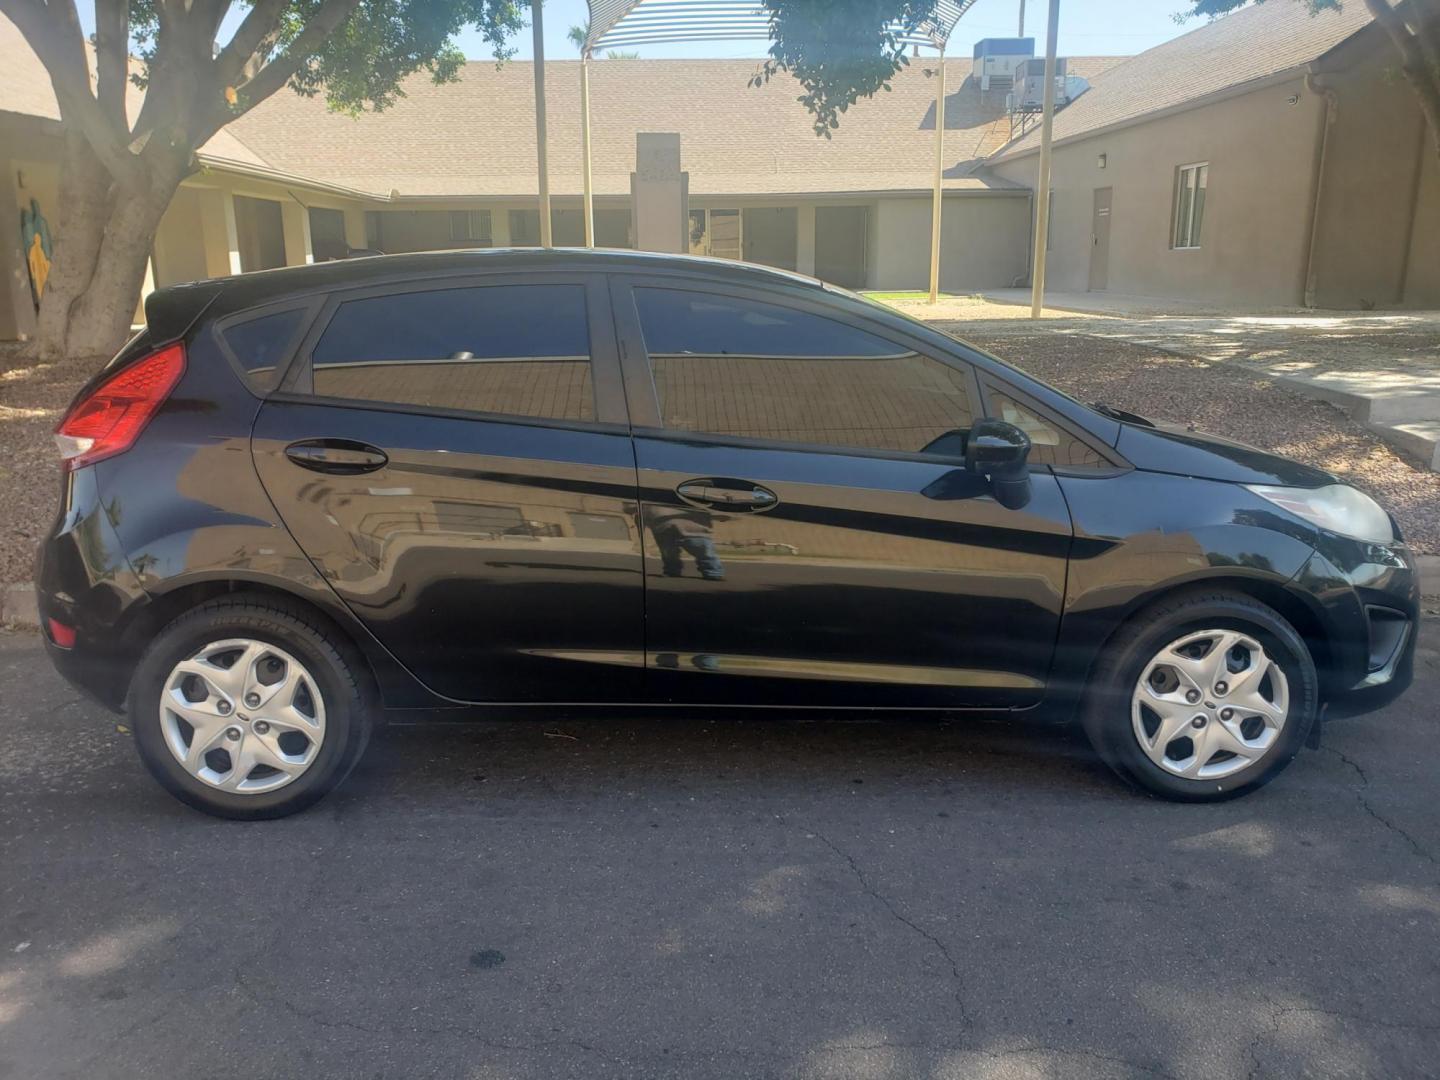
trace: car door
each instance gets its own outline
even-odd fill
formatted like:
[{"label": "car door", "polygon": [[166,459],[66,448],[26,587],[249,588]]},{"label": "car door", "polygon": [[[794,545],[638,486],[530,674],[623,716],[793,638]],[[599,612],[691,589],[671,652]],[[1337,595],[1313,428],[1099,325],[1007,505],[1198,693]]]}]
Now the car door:
[{"label": "car door", "polygon": [[878,325],[810,290],[755,290],[658,276],[613,282],[635,440],[645,544],[647,689],[660,700],[696,703],[758,702],[791,705],[1025,707],[1040,699],[1051,660],[1064,589],[1071,520],[1053,474],[1037,467],[1028,504],[1014,511],[998,505],[986,480],[963,469],[963,432],[978,415],[979,389],[970,366]]},{"label": "car door", "polygon": [[600,277],[508,274],[396,284],[329,296],[281,387],[262,407],[251,439],[256,467],[285,525],[341,598],[388,649],[434,692],[462,701],[622,701],[636,698],[643,664],[641,547],[636,517],[636,478],[605,283]]}]

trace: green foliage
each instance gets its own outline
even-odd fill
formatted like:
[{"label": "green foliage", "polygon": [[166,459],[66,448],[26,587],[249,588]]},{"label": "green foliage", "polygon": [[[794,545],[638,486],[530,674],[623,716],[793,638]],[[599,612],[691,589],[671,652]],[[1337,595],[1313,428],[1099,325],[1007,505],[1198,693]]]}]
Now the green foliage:
[{"label": "green foliage", "polygon": [[[1196,17],[1216,18],[1246,5],[1250,0],[1187,0],[1187,7],[1175,15],[1177,23]],[[1341,7],[1341,0],[1297,0],[1302,3],[1314,14],[1325,9],[1337,9]]]},{"label": "green foliage", "polygon": [[[398,85],[407,76],[420,70],[428,71],[437,84],[456,79],[465,59],[452,40],[460,30],[473,26],[491,46],[497,59],[509,58],[514,51],[506,42],[526,25],[524,0],[360,0],[338,29],[305,58],[289,81],[290,88],[308,97],[323,92],[330,107],[340,112],[357,113],[368,109],[383,110],[404,94]],[[277,34],[259,60],[269,60],[282,55],[319,13],[328,0],[288,0],[280,15]],[[148,67],[161,60],[157,0],[131,0],[132,34]],[[241,87],[240,107],[251,104]]]},{"label": "green foliage", "polygon": [[763,0],[770,14],[772,45],[767,59],[750,83],[761,87],[782,70],[791,73],[800,83],[804,91],[797,100],[814,115],[816,133],[828,138],[839,125],[841,115],[856,101],[890,89],[891,78],[909,62],[903,38],[934,13],[935,0]]}]

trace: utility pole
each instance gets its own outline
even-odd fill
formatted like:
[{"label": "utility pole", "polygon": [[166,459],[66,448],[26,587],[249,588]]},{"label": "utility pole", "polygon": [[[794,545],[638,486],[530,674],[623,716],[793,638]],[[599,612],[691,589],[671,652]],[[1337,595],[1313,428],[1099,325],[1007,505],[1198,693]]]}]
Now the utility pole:
[{"label": "utility pole", "polygon": [[547,249],[552,247],[551,211],[548,175],[543,25],[543,0],[531,0],[533,43],[534,58],[533,62],[535,94],[538,180],[539,188],[539,228],[541,247]]},{"label": "utility pole", "polygon": [[590,55],[588,45],[582,53],[580,91],[582,138],[582,170],[584,237],[585,246],[592,249],[595,245],[593,191],[589,91],[589,67]]},{"label": "utility pole", "polygon": [[945,115],[945,56],[943,46],[940,50],[937,68],[937,92],[935,117],[936,135],[932,206],[932,225],[929,294],[928,302],[933,305],[938,301],[940,270],[940,253],[942,233],[942,221]]},{"label": "utility pole", "polygon": [[1055,100],[1055,77],[1059,10],[1060,0],[1050,0],[1044,75],[1045,79],[1038,178],[1035,194],[1035,224],[1031,315],[1032,319],[1040,319],[1043,307],[1049,218],[1052,135]]}]

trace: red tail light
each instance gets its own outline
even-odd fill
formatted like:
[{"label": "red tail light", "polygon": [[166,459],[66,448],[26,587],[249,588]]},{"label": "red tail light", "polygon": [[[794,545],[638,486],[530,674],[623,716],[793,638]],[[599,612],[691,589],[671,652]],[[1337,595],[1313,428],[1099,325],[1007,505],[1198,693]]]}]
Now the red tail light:
[{"label": "red tail light", "polygon": [[46,620],[51,640],[60,648],[69,649],[74,647],[77,635],[75,628],[66,624],[61,623],[53,617]]},{"label": "red tail light", "polygon": [[184,346],[176,343],[122,369],[73,405],[56,429],[55,436],[66,471],[72,471],[128,450],[179,380],[185,368]]}]

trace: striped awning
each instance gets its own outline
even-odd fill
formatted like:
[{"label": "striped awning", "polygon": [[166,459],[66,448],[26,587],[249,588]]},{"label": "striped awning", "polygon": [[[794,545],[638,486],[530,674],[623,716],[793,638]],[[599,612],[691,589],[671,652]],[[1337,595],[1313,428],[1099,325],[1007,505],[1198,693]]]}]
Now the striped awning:
[{"label": "striped awning", "polygon": [[[692,42],[711,40],[769,39],[770,17],[765,5],[757,0],[589,0],[590,26],[584,49],[587,54],[599,49],[663,43]],[[902,33],[902,43],[943,49],[958,20],[976,0],[937,0],[934,14],[912,30]]]}]

